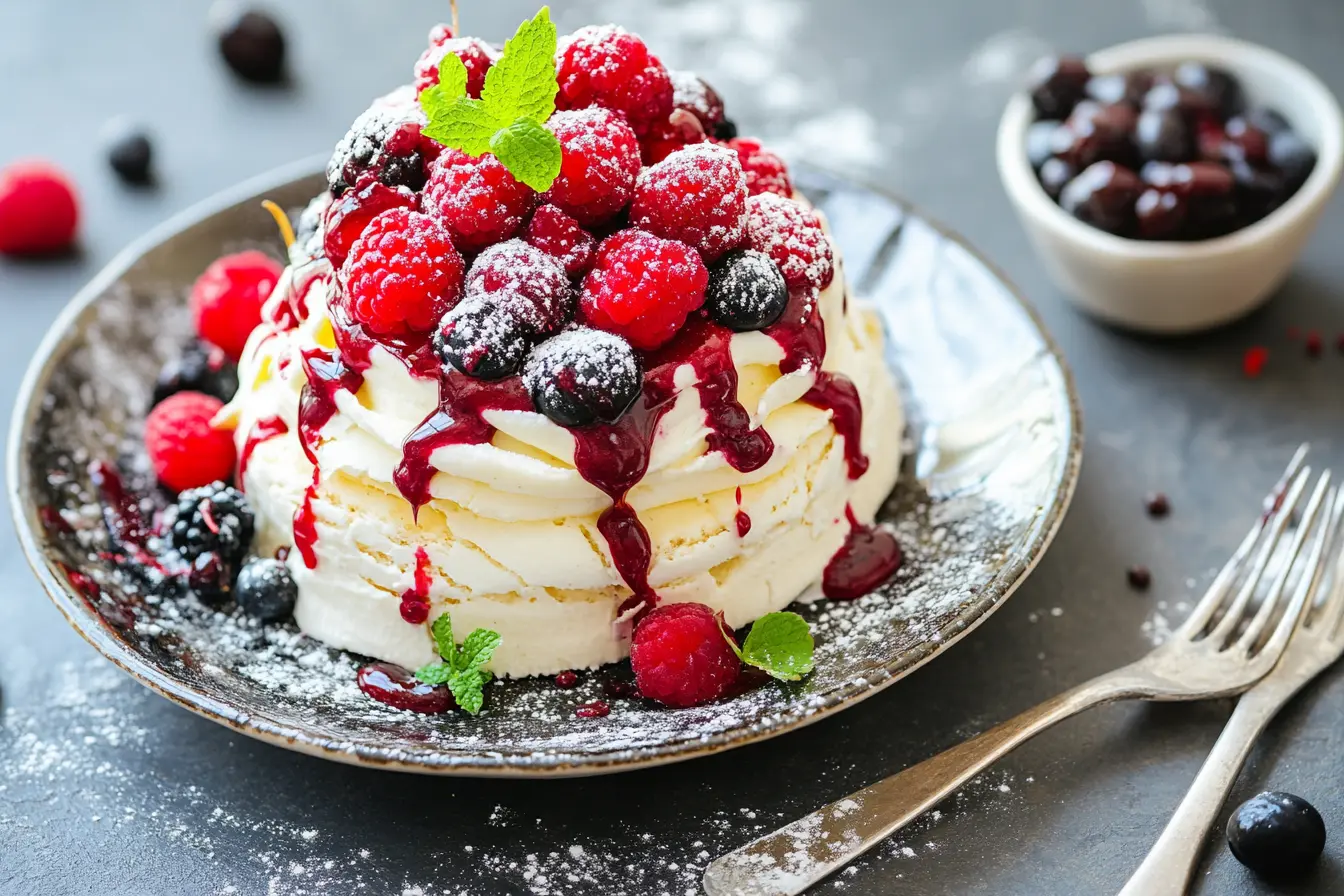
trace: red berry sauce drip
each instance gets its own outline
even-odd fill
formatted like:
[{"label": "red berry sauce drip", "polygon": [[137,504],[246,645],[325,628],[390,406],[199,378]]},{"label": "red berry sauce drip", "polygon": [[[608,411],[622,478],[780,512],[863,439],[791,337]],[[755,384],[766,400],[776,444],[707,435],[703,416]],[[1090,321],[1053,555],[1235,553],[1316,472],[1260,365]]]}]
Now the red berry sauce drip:
[{"label": "red berry sauce drip", "polygon": [[605,717],[610,714],[610,707],[605,701],[599,700],[595,700],[588,703],[582,704],[575,709],[575,715],[580,718],[585,719],[593,719]]},{"label": "red berry sauce drip", "polygon": [[288,427],[284,420],[276,415],[257,420],[249,432],[239,456],[238,469],[236,480],[239,488],[244,489],[244,478],[251,456],[258,445],[270,439],[288,433]]},{"label": "red berry sauce drip", "polygon": [[293,519],[293,534],[294,546],[308,569],[315,569],[317,565],[315,547],[317,539],[316,520],[313,505],[320,477],[320,470],[314,466],[312,483],[307,487],[300,505]]},{"label": "red berry sauce drip", "polygon": [[440,714],[456,708],[456,703],[450,691],[445,687],[428,685],[415,679],[411,672],[395,664],[378,662],[360,668],[357,673],[357,685],[364,694],[374,700],[397,709],[426,714]]},{"label": "red berry sauce drip", "polygon": [[869,467],[869,459],[862,451],[861,443],[862,409],[859,395],[852,381],[843,375],[825,371],[818,371],[815,383],[803,397],[807,403],[832,413],[832,422],[838,434],[844,437],[844,447],[849,479],[853,480],[862,477]]},{"label": "red berry sauce drip", "polygon": [[299,437],[300,443],[310,462],[316,466],[317,461],[315,452],[320,431],[337,411],[335,397],[339,391],[357,392],[363,383],[363,372],[347,363],[345,354],[318,348],[305,350],[301,355],[307,381],[301,393],[298,417]]},{"label": "red berry sauce drip", "polygon": [[735,497],[738,508],[735,517],[736,530],[739,538],[744,538],[751,531],[751,520],[748,514],[741,509],[742,495],[741,489],[739,486],[735,492]]},{"label": "red berry sauce drip", "polygon": [[401,595],[400,614],[404,621],[413,625],[423,624],[428,618],[430,609],[429,594],[431,579],[429,568],[429,559],[426,549],[422,546],[417,546],[415,553],[416,562],[413,587]]},{"label": "red berry sauce drip", "polygon": [[125,489],[118,469],[108,461],[98,460],[89,465],[89,474],[92,482],[100,492],[103,517],[113,543],[125,553],[124,559],[132,560],[165,576],[171,575],[147,545],[148,538],[153,534],[142,513],[136,496]]},{"label": "red berry sauce drip", "polygon": [[902,550],[894,537],[884,529],[861,525],[854,516],[852,508],[846,505],[846,515],[851,528],[844,544],[828,563],[823,573],[822,590],[828,599],[846,601],[860,598],[882,584],[900,568],[903,558]]}]

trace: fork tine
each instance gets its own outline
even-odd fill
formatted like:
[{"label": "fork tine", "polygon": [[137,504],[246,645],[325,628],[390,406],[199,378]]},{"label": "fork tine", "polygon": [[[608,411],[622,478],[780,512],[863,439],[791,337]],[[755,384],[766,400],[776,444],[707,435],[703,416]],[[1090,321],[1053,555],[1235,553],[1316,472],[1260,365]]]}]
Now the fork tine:
[{"label": "fork tine", "polygon": [[[1298,556],[1310,537],[1311,543],[1298,585],[1290,597],[1275,633],[1283,632],[1285,640],[1310,605],[1320,583],[1324,556],[1336,494],[1330,484],[1331,474],[1327,470],[1320,477],[1287,553],[1283,568],[1272,584],[1259,609],[1237,642],[1238,647],[1250,652],[1267,628],[1276,610],[1280,606]],[[1276,644],[1272,637],[1263,649],[1268,650]],[[1322,527],[1317,526],[1318,518],[1322,520]],[[1327,513],[1321,514],[1322,507],[1327,508]]]},{"label": "fork tine", "polygon": [[1329,576],[1329,590],[1317,613],[1315,624],[1331,639],[1338,636],[1341,624],[1344,620],[1344,567],[1341,556],[1344,546],[1340,544],[1344,537],[1344,490],[1340,490],[1331,517],[1331,528],[1327,535],[1326,559],[1321,572],[1323,580]]},{"label": "fork tine", "polygon": [[1276,514],[1276,507],[1301,468],[1309,448],[1305,442],[1296,451],[1282,475],[1265,499],[1264,505],[1266,509],[1258,518],[1239,546],[1212,582],[1204,595],[1175,634],[1190,640],[1203,631],[1225,599],[1227,592],[1264,531]]},{"label": "fork tine", "polygon": [[[1214,643],[1220,646],[1228,642],[1243,616],[1277,550],[1279,543],[1304,492],[1311,472],[1310,467],[1304,467],[1300,475],[1295,479],[1271,521],[1269,534],[1257,548],[1255,558],[1245,580],[1221,618],[1207,636]],[[1283,574],[1291,569],[1293,556],[1291,554]],[[1283,586],[1279,583],[1280,592]]]}]

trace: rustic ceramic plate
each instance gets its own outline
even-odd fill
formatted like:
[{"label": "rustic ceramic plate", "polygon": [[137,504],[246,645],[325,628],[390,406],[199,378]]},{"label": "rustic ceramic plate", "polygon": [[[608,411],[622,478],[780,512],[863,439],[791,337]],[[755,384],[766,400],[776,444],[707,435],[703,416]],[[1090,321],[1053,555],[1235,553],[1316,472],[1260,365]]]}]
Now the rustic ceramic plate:
[{"label": "rustic ceramic plate", "polygon": [[[426,717],[390,710],[365,698],[353,684],[359,657],[328,649],[287,627],[260,628],[234,614],[211,612],[190,599],[164,600],[143,593],[106,558],[107,535],[86,469],[96,459],[117,461],[131,481],[148,482],[137,438],[157,368],[181,346],[191,329],[182,297],[195,276],[219,254],[253,244],[279,251],[274,225],[257,204],[264,196],[297,208],[322,187],[317,164],[304,163],[242,186],[173,220],[126,251],[71,302],[38,350],[20,391],[9,447],[9,493],[20,539],[40,581],[69,622],[102,653],[147,686],[200,714],[271,743],[342,761],[409,771],[478,775],[568,775],[612,772],[700,756],[786,732],[869,697],[939,654],[990,614],[1021,582],[1042,555],[1064,516],[1077,476],[1081,453],[1078,404],[1065,364],[1033,313],[1004,279],[958,239],[896,200],[826,175],[805,172],[800,186],[830,218],[854,292],[878,303],[890,332],[889,361],[904,383],[910,430],[887,435],[909,443],[904,478],[881,514],[902,540],[908,560],[892,582],[858,602],[799,604],[817,634],[816,672],[799,685],[771,683],[711,706],[673,712],[635,699],[612,699],[609,717],[578,719],[573,710],[630,674],[624,665],[583,675],[579,688],[561,691],[548,678],[491,684],[483,715]],[[166,500],[146,487],[146,505]]]}]

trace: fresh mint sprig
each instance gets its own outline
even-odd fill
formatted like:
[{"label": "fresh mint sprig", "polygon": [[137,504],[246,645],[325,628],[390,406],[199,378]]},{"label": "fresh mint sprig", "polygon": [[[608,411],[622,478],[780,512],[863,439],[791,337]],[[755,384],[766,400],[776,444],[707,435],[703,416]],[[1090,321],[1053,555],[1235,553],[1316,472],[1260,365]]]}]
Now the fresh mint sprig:
[{"label": "fresh mint sprig", "polygon": [[503,639],[497,632],[479,628],[471,632],[460,647],[455,643],[450,615],[445,613],[436,618],[430,628],[438,652],[443,661],[426,665],[415,671],[415,678],[427,684],[448,686],[459,707],[473,715],[478,714],[483,706],[485,685],[491,680],[492,674],[485,668]]},{"label": "fresh mint sprig", "polygon": [[814,640],[807,622],[798,614],[791,612],[774,612],[756,620],[740,648],[726,632],[724,636],[742,662],[760,668],[776,679],[796,682],[814,669]]},{"label": "fresh mint sprig", "polygon": [[524,22],[506,43],[502,55],[489,70],[479,100],[466,96],[468,72],[456,54],[446,52],[440,64],[439,83],[420,93],[420,104],[429,122],[421,132],[437,142],[476,157],[491,151],[514,177],[540,193],[550,187],[561,171],[562,154],[558,139],[543,125],[555,110],[555,98],[558,91],[555,62],[557,31],[549,16],[549,7],[543,7],[533,19]]}]

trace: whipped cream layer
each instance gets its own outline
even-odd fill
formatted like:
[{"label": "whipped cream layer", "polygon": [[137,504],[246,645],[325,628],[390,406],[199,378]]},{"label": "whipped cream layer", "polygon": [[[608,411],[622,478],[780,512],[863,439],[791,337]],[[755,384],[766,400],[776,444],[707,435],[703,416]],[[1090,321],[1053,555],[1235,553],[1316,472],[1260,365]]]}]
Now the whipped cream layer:
[{"label": "whipped cream layer", "polygon": [[[300,591],[295,617],[303,632],[334,646],[413,668],[435,659],[428,624],[408,624],[400,612],[402,595],[415,587],[417,564],[429,575],[429,620],[449,611],[458,634],[483,626],[503,636],[491,666],[497,675],[521,676],[595,667],[628,656],[629,625],[619,625],[620,606],[631,596],[596,521],[613,500],[578,472],[573,433],[532,411],[485,410],[481,418],[496,430],[488,443],[444,445],[431,452],[430,500],[415,513],[393,482],[405,440],[438,406],[438,382],[413,375],[402,361],[382,347],[373,347],[358,391],[336,391],[335,410],[313,445],[317,475],[298,438],[300,394],[306,381],[302,353],[335,346],[325,280],[308,289],[306,317],[292,330],[257,329],[244,355],[233,411],[246,491],[257,514],[259,551],[295,544],[295,514],[300,512],[312,568],[297,549],[287,559]],[[903,421],[897,390],[883,358],[884,340],[878,317],[848,295],[838,257],[835,280],[818,298],[827,341],[822,369],[852,380],[863,406],[861,446],[869,464],[863,476],[851,480],[845,442],[828,411],[802,400],[818,377],[812,368],[780,373],[785,350],[766,332],[732,333],[730,346],[740,404],[775,443],[768,463],[741,473],[709,445],[710,431],[693,364],[680,365],[673,376],[677,394],[653,434],[647,472],[625,497],[649,534],[653,553],[647,579],[662,602],[697,601],[721,610],[734,628],[787,605],[816,580],[847,536],[846,504],[861,523],[870,522],[898,477]]]}]

